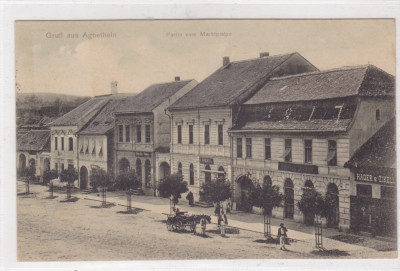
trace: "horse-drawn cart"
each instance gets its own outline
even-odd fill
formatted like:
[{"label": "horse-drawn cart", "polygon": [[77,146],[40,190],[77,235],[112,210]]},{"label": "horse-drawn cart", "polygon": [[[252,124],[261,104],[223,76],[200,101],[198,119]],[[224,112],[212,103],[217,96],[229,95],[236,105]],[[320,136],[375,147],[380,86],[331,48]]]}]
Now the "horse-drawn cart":
[{"label": "horse-drawn cart", "polygon": [[210,223],[211,221],[211,217],[207,215],[196,215],[178,214],[174,214],[172,215],[168,215],[166,223],[168,231],[174,231],[172,230],[180,231],[184,230],[187,228],[189,228],[191,232],[196,233],[196,225],[203,221],[203,223]]}]

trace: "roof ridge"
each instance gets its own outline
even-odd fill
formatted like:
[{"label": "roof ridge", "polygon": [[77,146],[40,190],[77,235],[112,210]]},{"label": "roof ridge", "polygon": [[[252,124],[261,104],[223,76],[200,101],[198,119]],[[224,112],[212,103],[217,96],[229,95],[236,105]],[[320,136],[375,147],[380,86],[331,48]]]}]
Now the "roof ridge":
[{"label": "roof ridge", "polygon": [[[239,63],[248,62],[252,61],[265,59],[272,58],[280,57],[284,56],[288,56],[288,57],[292,55],[298,53],[296,52],[292,52],[294,53],[290,53],[275,55],[267,56],[254,58],[241,60],[233,61],[229,62],[229,64],[235,64]],[[224,67],[226,67],[225,65]]]},{"label": "roof ridge", "polygon": [[366,65],[350,66],[345,66],[337,68],[330,69],[326,70],[309,72],[302,73],[291,75],[270,78],[271,81],[276,81],[291,78],[306,76],[311,75],[323,74],[336,72],[354,70],[359,69],[363,69],[363,68],[367,69],[371,66],[375,67],[374,65],[368,64],[364,64]]},{"label": "roof ridge", "polygon": [[142,92],[138,93],[139,94],[141,93],[148,88],[152,86],[167,84],[177,83],[188,82],[195,80],[194,78],[192,79],[182,80],[176,81],[172,81],[164,82],[156,83],[152,84],[145,88]]}]

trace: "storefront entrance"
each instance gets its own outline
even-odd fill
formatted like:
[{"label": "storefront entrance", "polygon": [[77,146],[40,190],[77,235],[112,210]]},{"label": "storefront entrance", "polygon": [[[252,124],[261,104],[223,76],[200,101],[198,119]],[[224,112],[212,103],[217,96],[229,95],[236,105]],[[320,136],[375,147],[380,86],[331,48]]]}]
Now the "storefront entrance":
[{"label": "storefront entrance", "polygon": [[80,170],[80,187],[81,189],[85,189],[87,188],[88,180],[88,171],[86,167],[84,166],[82,166]]},{"label": "storefront entrance", "polygon": [[339,223],[339,192],[337,186],[333,183],[329,183],[327,189],[327,199],[329,200],[331,207],[328,214],[327,219],[327,227],[335,228],[338,227]]},{"label": "storefront entrance", "polygon": [[237,208],[240,210],[247,212],[251,212],[252,210],[251,197],[250,199],[251,194],[254,189],[254,185],[250,178],[246,176],[241,176],[237,181],[238,184],[240,188],[240,199],[238,203],[237,201]]}]

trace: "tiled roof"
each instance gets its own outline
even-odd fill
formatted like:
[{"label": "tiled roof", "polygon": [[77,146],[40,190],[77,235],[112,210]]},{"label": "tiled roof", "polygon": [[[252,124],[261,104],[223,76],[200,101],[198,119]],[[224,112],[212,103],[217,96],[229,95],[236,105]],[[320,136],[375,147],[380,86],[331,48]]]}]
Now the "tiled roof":
[{"label": "tiled roof", "polygon": [[181,89],[193,80],[187,80],[185,81],[177,81],[166,83],[154,84],[150,86],[137,95],[133,97],[129,98],[120,105],[117,109],[115,113],[143,113],[150,112]]},{"label": "tiled roof", "polygon": [[216,71],[200,83],[185,95],[169,107],[169,109],[180,109],[206,107],[225,106],[233,102],[242,94],[258,82],[269,74],[276,68],[296,53],[283,55],[266,57],[244,61],[232,62]]},{"label": "tiled roof", "polygon": [[50,123],[49,126],[73,126],[78,125],[81,120],[82,120],[90,114],[97,110],[99,110],[101,106],[105,104],[105,102],[109,99],[110,95],[105,95],[103,96],[97,96],[87,101],[76,108],[67,113]]},{"label": "tiled roof", "polygon": [[132,95],[117,94],[111,96],[109,101],[104,105],[96,115],[78,134],[83,135],[103,135],[107,133],[114,128],[114,119],[112,115],[113,112],[118,109],[121,104]]},{"label": "tiled roof", "polygon": [[17,140],[17,150],[20,151],[50,151],[50,131],[48,130],[31,130],[25,134],[18,137]]},{"label": "tiled roof", "polygon": [[233,129],[232,132],[249,131],[270,131],[274,130],[279,131],[299,131],[308,132],[306,131],[337,132],[346,131],[347,127],[350,123],[351,119],[330,120],[318,119],[313,120],[302,121],[294,120],[268,121],[248,122],[243,126],[241,128]]},{"label": "tiled roof", "polygon": [[259,91],[248,100],[244,104],[257,104],[281,102],[303,101],[316,100],[347,97],[359,95],[360,96],[383,96],[388,95],[393,96],[395,92],[394,77],[372,65],[366,65],[368,66],[348,67],[326,71],[306,73],[290,76],[275,78],[270,79]]},{"label": "tiled roof", "polygon": [[344,166],[350,168],[359,168],[368,169],[379,167],[392,168],[396,168],[396,136],[395,119],[393,119],[387,123],[373,136],[364,144],[359,148],[351,158]]}]

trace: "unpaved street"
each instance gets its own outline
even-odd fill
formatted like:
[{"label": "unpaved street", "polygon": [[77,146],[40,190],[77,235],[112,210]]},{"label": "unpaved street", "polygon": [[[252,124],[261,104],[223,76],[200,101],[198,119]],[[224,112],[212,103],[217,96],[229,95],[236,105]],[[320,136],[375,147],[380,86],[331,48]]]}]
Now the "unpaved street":
[{"label": "unpaved street", "polygon": [[[288,252],[280,251],[278,245],[259,242],[264,237],[258,233],[243,230],[228,235],[224,238],[217,233],[217,226],[213,224],[207,225],[207,238],[189,233],[168,232],[164,221],[166,216],[159,213],[147,211],[141,211],[136,214],[122,214],[125,208],[117,205],[107,208],[99,208],[100,202],[92,201],[84,199],[84,195],[76,194],[79,200],[75,202],[62,202],[65,198],[65,194],[55,194],[58,198],[52,199],[46,199],[48,195],[47,188],[39,185],[31,185],[32,195],[19,195],[17,199],[18,231],[18,261],[62,261],[119,260],[192,259],[249,259],[272,258],[303,258],[334,257],[346,258],[361,257],[391,257],[395,256],[396,251],[380,252],[375,255],[371,255],[369,250],[355,254],[340,252],[334,255],[316,255],[312,244],[305,241],[300,241],[290,244]],[[23,186],[18,186],[18,192],[23,192]]]}]

